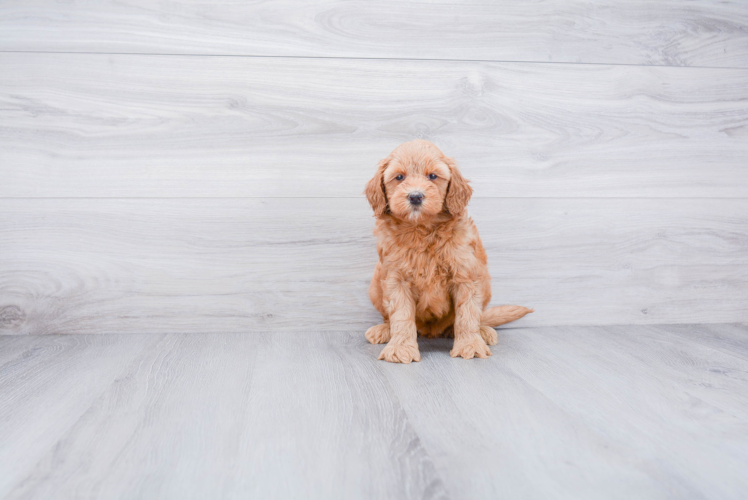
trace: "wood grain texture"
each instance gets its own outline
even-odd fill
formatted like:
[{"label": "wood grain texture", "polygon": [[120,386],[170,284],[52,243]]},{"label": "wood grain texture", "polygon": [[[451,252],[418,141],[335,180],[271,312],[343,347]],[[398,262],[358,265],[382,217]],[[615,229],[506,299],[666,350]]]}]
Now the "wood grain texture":
[{"label": "wood grain texture", "polygon": [[361,332],[307,332],[303,333],[25,336],[0,337],[0,355],[13,350],[14,356],[0,360],[0,419],[5,437],[0,441],[0,496],[9,499],[53,498],[105,498],[180,499],[202,498],[453,499],[524,498],[624,499],[707,498],[718,500],[741,500],[748,483],[744,471],[748,464],[748,328],[744,325],[681,325],[674,327],[551,327],[501,331],[491,359],[466,361],[449,358],[449,341],[421,341],[422,362],[404,366],[375,361],[381,347],[367,344]]},{"label": "wood grain texture", "polygon": [[[562,327],[500,331],[499,342],[487,363],[446,363],[449,341],[422,342],[422,360],[403,376],[397,366],[381,364],[438,471],[452,491],[460,491],[460,498],[688,498],[741,499],[748,485],[744,472],[748,459],[748,430],[745,368],[748,360],[744,355],[727,353],[704,336],[697,343],[665,327]],[[742,346],[748,341],[748,329],[742,325]]]},{"label": "wood grain texture", "polygon": [[[349,336],[302,335],[277,337],[270,335],[171,335],[45,337],[46,343],[31,343],[24,356],[0,367],[0,416],[5,434],[15,437],[0,444],[0,461],[4,470],[0,493],[6,499],[63,498],[444,498],[444,489],[382,374],[377,370],[375,358]],[[15,396],[34,388],[34,394],[23,399]],[[48,408],[35,404],[43,400]]]},{"label": "wood grain texture", "polygon": [[[0,307],[2,334],[168,332],[209,332],[341,330],[363,330],[381,320],[366,295],[376,258],[371,212],[364,199],[174,199],[170,200],[64,199],[0,199]],[[515,326],[566,324],[634,324],[748,321],[748,200],[614,199],[478,199],[469,206],[488,252],[495,304],[521,304],[537,309]]]},{"label": "wood grain texture", "polygon": [[748,69],[668,68],[427,61],[328,60],[64,54],[5,54],[0,54],[0,197],[347,197],[359,195],[378,161],[400,143],[418,137],[434,141],[446,154],[456,157],[480,197],[745,197],[748,190]]},{"label": "wood grain texture", "polygon": [[13,0],[4,2],[0,11],[0,50],[26,51],[221,54],[282,56],[461,59],[727,67],[748,67],[748,6],[741,0],[714,2],[703,0],[640,0],[620,2],[612,0],[489,1],[481,0],[466,2],[427,1],[343,2],[332,0],[321,2],[288,1],[232,2],[206,2],[187,0],[155,3],[144,0],[121,2],[69,2]]},{"label": "wood grain texture", "polygon": [[[10,359],[3,359],[0,369],[0,425],[4,431],[0,445],[0,497],[4,498],[13,487],[48,454],[54,452],[54,447],[77,422],[86,421],[92,405],[96,405],[102,393],[112,386],[118,374],[139,356],[144,357],[158,343],[162,335],[138,336],[136,341],[125,342],[109,336],[76,336],[66,337],[50,336],[39,342],[26,342],[26,348]],[[9,344],[19,345],[17,341],[3,339],[1,351]]]},{"label": "wood grain texture", "polygon": [[426,453],[387,380],[379,370],[373,346],[362,340],[360,334],[336,333],[273,333],[258,355],[250,396],[250,407],[246,417],[249,423],[243,437],[244,452],[238,459],[241,469],[238,490],[250,492],[249,498],[359,498],[446,499],[449,492],[435,471],[432,458]]}]

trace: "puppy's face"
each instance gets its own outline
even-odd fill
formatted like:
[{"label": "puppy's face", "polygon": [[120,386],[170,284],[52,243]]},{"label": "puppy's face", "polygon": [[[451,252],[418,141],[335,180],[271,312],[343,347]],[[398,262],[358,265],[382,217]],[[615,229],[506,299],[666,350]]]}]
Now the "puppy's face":
[{"label": "puppy's face", "polygon": [[472,193],[472,189],[461,175],[453,159],[445,157],[437,147],[426,140],[416,140],[401,145],[379,164],[377,172],[367,185],[365,193],[377,217],[386,213],[398,219],[416,222],[423,222],[440,213],[447,212],[453,215],[461,215]]},{"label": "puppy's face", "polygon": [[392,159],[388,164],[383,173],[383,183],[391,214],[398,219],[406,219],[417,221],[434,216],[442,211],[451,175],[449,168],[439,157],[404,155]]}]

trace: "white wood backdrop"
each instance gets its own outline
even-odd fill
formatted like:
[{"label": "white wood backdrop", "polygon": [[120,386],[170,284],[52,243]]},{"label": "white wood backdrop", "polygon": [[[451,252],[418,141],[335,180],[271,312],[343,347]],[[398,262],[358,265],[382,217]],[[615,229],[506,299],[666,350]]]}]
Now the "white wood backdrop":
[{"label": "white wood backdrop", "polygon": [[0,334],[366,329],[378,319],[365,294],[375,259],[372,220],[361,192],[377,161],[398,144],[417,137],[430,139],[459,161],[477,191],[471,207],[489,253],[496,302],[535,306],[536,312],[515,325],[746,322],[748,314],[748,2],[669,1],[427,2],[69,2],[40,1],[0,3]]},{"label": "white wood backdrop", "polygon": [[267,0],[240,2],[233,1],[177,0],[156,3],[151,0],[106,1],[4,0],[0,14],[0,43],[5,50],[26,51],[241,55],[268,56],[488,60],[724,67],[748,67],[748,10],[744,0],[488,0],[345,1]]}]

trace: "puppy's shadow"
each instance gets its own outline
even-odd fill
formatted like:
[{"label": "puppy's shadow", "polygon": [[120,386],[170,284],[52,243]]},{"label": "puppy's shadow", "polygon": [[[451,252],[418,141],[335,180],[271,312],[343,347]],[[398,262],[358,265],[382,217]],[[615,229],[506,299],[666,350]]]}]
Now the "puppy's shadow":
[{"label": "puppy's shadow", "polygon": [[448,357],[454,341],[452,338],[438,338],[432,339],[419,336],[418,341],[419,348],[422,358],[442,357],[445,353]]}]

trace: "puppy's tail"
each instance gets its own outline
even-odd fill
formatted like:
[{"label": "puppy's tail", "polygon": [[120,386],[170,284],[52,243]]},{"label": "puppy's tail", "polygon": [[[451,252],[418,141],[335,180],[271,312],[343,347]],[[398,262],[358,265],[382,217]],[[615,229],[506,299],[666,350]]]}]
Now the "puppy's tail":
[{"label": "puppy's tail", "polygon": [[492,327],[494,327],[514,321],[521,318],[527,314],[534,312],[534,310],[522,306],[508,305],[489,308],[483,311],[481,319],[481,325]]}]

